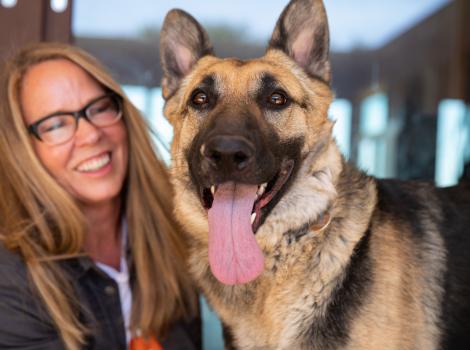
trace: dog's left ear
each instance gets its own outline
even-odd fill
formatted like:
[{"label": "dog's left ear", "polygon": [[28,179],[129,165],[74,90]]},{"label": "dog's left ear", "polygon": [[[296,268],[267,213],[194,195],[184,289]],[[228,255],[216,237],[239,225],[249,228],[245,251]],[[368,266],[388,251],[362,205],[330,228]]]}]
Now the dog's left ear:
[{"label": "dog's left ear", "polygon": [[331,71],[329,57],[329,36],[328,23],[325,9],[321,0],[292,0],[284,10],[278,20],[267,49],[277,49],[281,50],[297,62],[308,74],[319,78],[329,84],[331,80]]},{"label": "dog's left ear", "polygon": [[160,58],[164,75],[162,82],[163,97],[166,99],[173,95],[180,83],[181,79],[189,73],[197,61],[202,57],[213,53],[213,49],[206,32],[198,22],[190,15],[183,10],[173,9],[166,15],[160,35]]}]

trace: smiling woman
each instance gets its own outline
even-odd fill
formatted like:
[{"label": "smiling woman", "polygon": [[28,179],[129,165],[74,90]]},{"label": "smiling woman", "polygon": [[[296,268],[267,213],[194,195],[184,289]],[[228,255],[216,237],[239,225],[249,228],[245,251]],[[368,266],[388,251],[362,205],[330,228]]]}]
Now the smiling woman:
[{"label": "smiling woman", "polygon": [[[48,172],[58,181],[65,190],[81,203],[84,209],[90,204],[96,211],[96,206],[116,199],[121,191],[127,170],[128,160],[128,145],[127,134],[118,102],[113,102],[113,97],[106,96],[105,89],[79,66],[65,59],[55,59],[41,62],[28,69],[22,81],[20,96],[24,119],[30,130],[36,130],[33,146],[35,153]],[[118,268],[119,260],[109,262]],[[80,115],[84,115],[87,122],[79,120]],[[68,114],[62,111],[81,110]],[[69,117],[74,114],[78,116],[74,119]],[[113,202],[112,206],[120,204]]]},{"label": "smiling woman", "polygon": [[146,123],[115,82],[94,58],[76,48],[57,44],[39,44],[24,49],[11,59],[2,70],[0,106],[0,187],[2,197],[0,212],[0,348],[95,349],[127,349],[131,339],[156,339],[167,349],[177,348],[196,349],[200,347],[199,324],[196,295],[185,271],[186,246],[172,217],[172,197],[165,167],[155,155]]}]

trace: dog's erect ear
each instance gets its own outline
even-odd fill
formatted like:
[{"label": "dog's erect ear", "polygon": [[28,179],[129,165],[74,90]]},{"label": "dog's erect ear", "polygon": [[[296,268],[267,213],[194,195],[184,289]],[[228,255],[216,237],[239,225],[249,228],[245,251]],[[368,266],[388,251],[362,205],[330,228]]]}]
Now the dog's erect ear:
[{"label": "dog's erect ear", "polygon": [[179,85],[181,79],[190,72],[194,65],[200,58],[213,52],[212,47],[206,32],[196,20],[190,14],[178,9],[174,9],[167,14],[164,21],[160,36],[160,58],[164,75],[162,83],[163,98],[168,98],[175,92]]},{"label": "dog's erect ear", "polygon": [[329,58],[329,36],[328,23],[325,9],[321,0],[292,0],[283,11],[276,25],[269,43],[268,49],[280,49],[292,58],[309,74],[319,78],[329,84],[331,79],[331,72]]}]

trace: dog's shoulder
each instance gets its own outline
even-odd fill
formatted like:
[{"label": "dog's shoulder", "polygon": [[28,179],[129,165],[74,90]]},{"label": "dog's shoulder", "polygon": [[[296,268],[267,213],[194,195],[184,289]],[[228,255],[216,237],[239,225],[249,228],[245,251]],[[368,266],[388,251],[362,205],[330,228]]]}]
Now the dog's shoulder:
[{"label": "dog's shoulder", "polygon": [[[430,230],[430,226],[435,226],[437,225],[440,220],[442,211],[441,204],[435,189],[432,183],[417,181],[406,181],[391,179],[376,179],[377,199],[377,203],[374,217],[376,221],[380,223],[387,222],[399,229],[400,233],[416,243],[421,242]],[[434,227],[433,230],[438,230]]]},{"label": "dog's shoulder", "polygon": [[[436,189],[436,193],[440,206],[440,230],[446,243],[448,250],[452,252],[462,249],[466,249],[466,255],[470,258],[470,182],[461,182],[458,186]],[[470,268],[470,260],[468,265]]]},{"label": "dog's shoulder", "polygon": [[[445,349],[461,349],[470,344],[470,182],[464,181],[453,187],[441,188],[435,188],[432,183],[410,181],[388,180],[377,180],[376,184],[378,200],[375,217],[381,222],[387,219],[398,227],[409,229],[400,230],[400,234],[404,235],[415,245],[416,261],[422,261],[425,254],[431,251],[444,252],[444,264],[443,275],[439,282],[443,292],[442,304],[434,306],[441,309],[440,316],[442,328],[442,337],[441,346]],[[427,260],[428,270],[438,260],[442,258],[439,253],[431,260]],[[436,241],[429,239],[431,230],[438,233],[440,239]],[[442,247],[434,246],[439,241]]]},{"label": "dog's shoulder", "polygon": [[377,196],[377,202],[375,217],[378,222],[388,221],[400,227],[406,227],[405,232],[416,244],[425,239],[430,231],[437,231],[448,254],[454,254],[455,251],[465,255],[464,259],[470,263],[470,254],[463,252],[470,252],[470,182],[461,182],[457,186],[444,188],[436,188],[431,182],[391,180],[376,180]]},{"label": "dog's shoulder", "polygon": [[[438,206],[443,212],[444,216],[452,214],[460,213],[464,214],[465,210],[470,210],[470,181],[461,181],[457,186],[442,188],[436,188],[431,182],[419,181],[407,181],[392,179],[376,179],[376,183],[378,198],[378,208],[391,214],[401,215],[406,215],[420,210],[424,210]],[[448,217],[453,219],[452,215]],[[465,218],[469,215],[463,215]]]},{"label": "dog's shoulder", "polygon": [[447,349],[462,349],[467,347],[470,342],[470,182],[462,182],[457,186],[448,188],[438,189],[437,193],[442,205],[441,231],[447,253],[446,260],[446,271],[443,285],[445,292],[442,308],[442,323],[445,327],[442,348]]}]

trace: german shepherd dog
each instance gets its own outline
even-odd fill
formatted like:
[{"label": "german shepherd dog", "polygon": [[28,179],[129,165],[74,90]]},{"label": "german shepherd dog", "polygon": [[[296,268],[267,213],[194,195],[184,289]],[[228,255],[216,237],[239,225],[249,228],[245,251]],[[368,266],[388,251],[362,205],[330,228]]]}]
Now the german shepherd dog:
[{"label": "german shepherd dog", "polygon": [[373,179],[345,161],[332,136],[332,122],[326,117],[332,97],[329,55],[329,30],[324,6],[320,0],[293,0],[285,8],[277,23],[264,56],[255,60],[224,59],[216,58],[206,32],[193,17],[181,10],[173,10],[168,13],[161,31],[160,48],[164,76],[162,85],[165,102],[164,113],[174,128],[171,175],[175,191],[176,215],[191,238],[190,268],[196,281],[223,322],[227,349],[400,349],[470,349],[470,186],[436,190],[431,184]]}]

